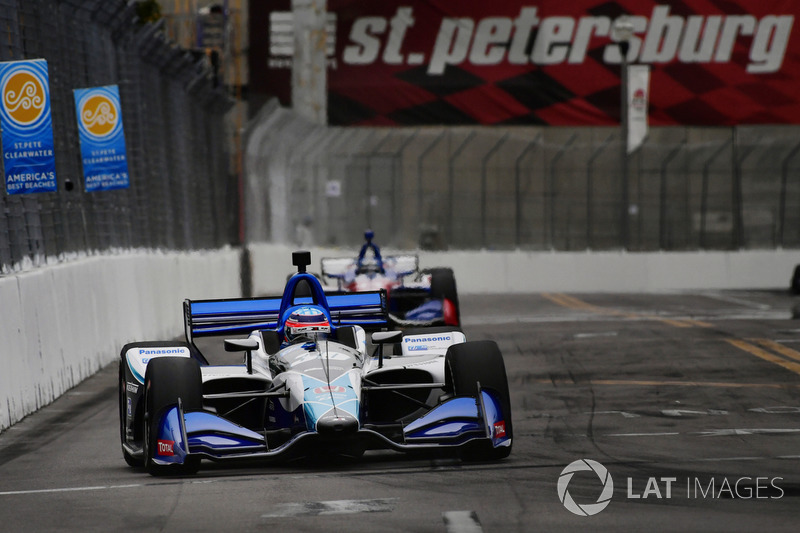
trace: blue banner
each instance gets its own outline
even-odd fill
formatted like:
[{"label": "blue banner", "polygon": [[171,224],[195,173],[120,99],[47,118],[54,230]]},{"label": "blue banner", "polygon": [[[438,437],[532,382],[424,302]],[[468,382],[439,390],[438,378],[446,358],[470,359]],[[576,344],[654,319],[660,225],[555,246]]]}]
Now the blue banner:
[{"label": "blue banner", "polygon": [[87,192],[129,188],[129,179],[125,141],[118,85],[74,90],[85,186]]},{"label": "blue banner", "polygon": [[39,192],[53,192],[57,190],[47,62],[43,59],[29,60],[0,63],[0,93],[2,100],[0,107],[0,125],[2,132],[3,163],[6,189],[7,194],[17,194]]}]

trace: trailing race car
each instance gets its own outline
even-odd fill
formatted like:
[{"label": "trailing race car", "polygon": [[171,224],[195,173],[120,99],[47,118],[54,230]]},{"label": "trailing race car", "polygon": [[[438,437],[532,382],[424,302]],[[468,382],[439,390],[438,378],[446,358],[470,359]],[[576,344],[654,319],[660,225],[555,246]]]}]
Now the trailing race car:
[{"label": "trailing race car", "polygon": [[[365,328],[374,329],[387,325],[386,294],[383,290],[326,296],[318,279],[304,270],[311,260],[308,251],[292,254],[298,272],[288,280],[282,297],[184,301],[186,342],[141,342],[128,344],[122,348],[119,375],[120,434],[123,456],[130,466],[145,466],[151,474],[197,472],[202,460],[277,459],[326,453],[358,456],[368,449],[388,449],[404,452],[423,451],[452,453],[468,459],[491,460],[509,456],[513,434],[508,387],[503,358],[494,341],[468,342],[459,328],[434,328],[400,331],[376,331],[371,335],[372,353],[368,352]],[[243,363],[211,366],[194,341],[220,339],[227,351],[244,352]]]},{"label": "trailing race car", "polygon": [[392,324],[399,327],[416,327],[442,325],[460,326],[460,310],[454,274],[451,268],[419,269],[419,257],[415,255],[382,256],[379,248],[372,240],[375,234],[368,229],[365,233],[366,240],[356,259],[344,258],[322,258],[321,263],[322,277],[336,282],[339,291],[357,292],[384,289],[388,292],[389,317]]}]

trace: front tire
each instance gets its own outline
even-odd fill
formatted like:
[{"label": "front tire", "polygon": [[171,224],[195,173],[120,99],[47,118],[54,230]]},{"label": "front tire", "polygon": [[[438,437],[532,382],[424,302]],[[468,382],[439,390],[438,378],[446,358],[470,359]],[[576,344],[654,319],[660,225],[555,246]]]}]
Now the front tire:
[{"label": "front tire", "polygon": [[171,473],[182,474],[195,474],[200,467],[199,457],[187,457],[183,465],[158,465],[153,460],[154,451],[157,447],[158,424],[165,409],[176,405],[180,399],[184,411],[202,409],[202,379],[199,365],[193,359],[180,357],[159,357],[150,361],[146,369],[144,397],[145,411],[143,419],[143,438],[144,466],[152,476]]},{"label": "front tire", "polygon": [[[478,397],[480,392],[479,388],[491,390],[498,396],[504,418],[506,435],[513,440],[513,433],[510,396],[506,371],[502,355],[496,343],[488,341],[474,341],[452,345],[448,349],[445,362],[447,388],[456,396]],[[488,460],[495,460],[507,457],[511,451],[511,446],[494,448],[490,445],[469,449],[464,455],[465,459]]]}]

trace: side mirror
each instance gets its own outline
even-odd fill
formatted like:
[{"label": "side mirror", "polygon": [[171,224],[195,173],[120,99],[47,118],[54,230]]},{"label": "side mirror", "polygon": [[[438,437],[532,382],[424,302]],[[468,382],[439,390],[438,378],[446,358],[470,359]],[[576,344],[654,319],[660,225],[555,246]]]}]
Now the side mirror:
[{"label": "side mirror", "polygon": [[383,345],[392,343],[399,342],[402,337],[403,333],[402,331],[382,331],[373,333],[371,336],[372,343],[378,345],[379,368],[382,368],[383,364]]},{"label": "side mirror", "polygon": [[379,345],[398,342],[402,338],[403,332],[401,331],[381,331],[379,332],[374,332],[371,337],[372,343]]},{"label": "side mirror", "polygon": [[256,340],[249,338],[245,339],[225,339],[224,344],[225,350],[229,352],[244,351],[250,351],[258,349],[258,343]]},{"label": "side mirror", "polygon": [[256,350],[259,346],[257,341],[248,337],[247,339],[225,339],[224,344],[225,350],[229,352],[246,351],[246,365],[248,374],[252,374],[252,350]]}]

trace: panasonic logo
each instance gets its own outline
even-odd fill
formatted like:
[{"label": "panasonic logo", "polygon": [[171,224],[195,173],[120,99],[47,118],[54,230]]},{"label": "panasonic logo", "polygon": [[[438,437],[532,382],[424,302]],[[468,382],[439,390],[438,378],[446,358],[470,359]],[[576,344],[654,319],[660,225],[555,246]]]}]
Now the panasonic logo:
[{"label": "panasonic logo", "polygon": [[183,348],[171,348],[167,349],[139,349],[139,355],[162,355],[177,354],[181,354],[185,353]]},{"label": "panasonic logo", "polygon": [[404,342],[414,343],[415,342],[429,342],[446,341],[450,341],[452,340],[451,336],[439,336],[437,337],[410,337],[404,338]]}]

